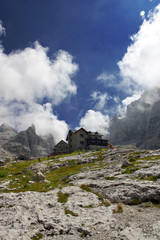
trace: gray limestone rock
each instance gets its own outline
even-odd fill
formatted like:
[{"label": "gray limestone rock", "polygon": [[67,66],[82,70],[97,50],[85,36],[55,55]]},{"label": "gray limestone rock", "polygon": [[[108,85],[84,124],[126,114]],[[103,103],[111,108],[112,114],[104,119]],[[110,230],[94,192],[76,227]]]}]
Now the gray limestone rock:
[{"label": "gray limestone rock", "polygon": [[[77,187],[68,187],[63,189],[63,193],[68,193],[69,197],[67,203],[60,203],[57,198],[59,189],[45,193],[30,192],[14,194],[1,194],[0,197],[1,212],[0,219],[0,239],[6,240],[23,239],[28,240],[40,236],[44,239],[49,240],[54,239],[58,240],[71,239],[77,240],[81,239],[98,240],[122,239],[126,240],[145,239],[149,240],[151,239],[158,240],[160,236],[160,228],[159,219],[160,213],[154,208],[141,208],[138,206],[131,207],[133,206],[122,205],[123,212],[119,214],[112,211],[116,208],[116,205],[112,205],[108,207],[104,206],[101,206],[101,202],[95,194],[83,191]],[[92,203],[94,206],[90,207]],[[76,214],[74,217],[73,213]]]},{"label": "gray limestone rock", "polygon": [[124,168],[130,166],[132,164],[127,160],[125,159],[122,163],[121,168]]},{"label": "gray limestone rock", "polygon": [[40,182],[45,180],[45,177],[42,172],[37,172],[33,177],[33,181]]},{"label": "gray limestone rock", "polygon": [[[37,172],[35,181],[25,179],[31,188],[37,180],[40,187],[42,184],[42,192],[36,192],[30,191],[15,193],[5,193],[13,183],[13,179],[20,182],[21,175],[8,176],[5,181],[0,181],[0,186],[1,190],[0,197],[0,239],[6,240],[25,239],[25,240],[41,238],[47,240],[78,240],[82,239],[95,240],[133,240],[137,239],[160,240],[160,211],[156,204],[160,204],[160,181],[159,177],[160,167],[159,151],[142,151],[130,146],[109,150],[101,151],[102,160],[96,160],[97,152],[92,152],[75,156],[60,157],[56,159],[56,165],[59,160],[59,170],[54,170],[55,159],[48,159],[42,162],[36,162],[26,169],[33,172]],[[54,178],[55,171],[61,177],[59,187],[47,192],[43,192],[45,184],[53,184],[45,179],[53,180],[48,178],[48,174]],[[137,156],[129,167],[120,168],[125,159],[129,159],[130,156]],[[71,174],[71,169],[77,166],[77,162],[80,169],[78,174]],[[64,174],[68,171],[67,181],[63,182]],[[153,177],[157,175],[157,179],[149,180],[141,178]],[[121,212],[117,212],[118,206],[121,206]],[[80,164],[81,159],[83,164]],[[24,176],[26,171],[23,171]]]}]

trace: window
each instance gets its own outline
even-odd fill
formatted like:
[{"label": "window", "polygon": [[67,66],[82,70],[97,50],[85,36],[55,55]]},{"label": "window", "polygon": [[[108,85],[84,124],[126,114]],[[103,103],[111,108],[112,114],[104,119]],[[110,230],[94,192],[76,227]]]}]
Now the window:
[{"label": "window", "polygon": [[85,136],[82,134],[80,134],[80,138],[83,138]]},{"label": "window", "polygon": [[83,146],[84,142],[85,141],[80,141],[80,145],[81,143]]}]

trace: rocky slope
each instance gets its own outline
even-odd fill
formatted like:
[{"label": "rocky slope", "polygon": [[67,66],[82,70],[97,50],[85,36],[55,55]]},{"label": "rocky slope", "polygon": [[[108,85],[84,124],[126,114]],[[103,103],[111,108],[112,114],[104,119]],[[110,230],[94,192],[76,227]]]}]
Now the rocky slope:
[{"label": "rocky slope", "polygon": [[110,132],[111,136],[110,135],[110,140],[113,144],[117,145],[134,144],[138,147],[144,149],[156,149],[160,148],[160,89],[153,89],[144,92],[139,100],[133,102],[129,105],[127,109],[126,116],[123,118],[114,117],[111,124]]},{"label": "rocky slope", "polygon": [[27,131],[22,131],[18,133],[12,128],[4,124],[3,123],[0,127],[0,145],[7,151],[18,156],[23,155],[27,156],[28,157],[37,157],[48,156],[48,155],[52,150],[54,145],[54,141],[52,136],[51,135],[47,136],[44,138],[41,137],[36,134],[35,126],[33,125],[26,130]]},{"label": "rocky slope", "polygon": [[116,149],[82,153],[60,157],[49,158],[38,160],[9,162],[0,169],[0,185],[1,189],[0,198],[0,239],[44,239],[49,240],[53,239],[60,240],[64,239],[67,240],[89,239],[96,240],[117,240],[121,239],[126,240],[160,240],[160,150],[148,151],[137,149],[131,146],[127,146]]}]

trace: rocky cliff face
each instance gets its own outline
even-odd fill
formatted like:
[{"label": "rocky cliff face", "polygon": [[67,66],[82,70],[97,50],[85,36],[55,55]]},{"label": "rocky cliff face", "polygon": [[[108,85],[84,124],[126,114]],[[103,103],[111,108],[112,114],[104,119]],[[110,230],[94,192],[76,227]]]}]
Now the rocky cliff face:
[{"label": "rocky cliff face", "polygon": [[149,149],[156,149],[160,148],[160,89],[152,89],[152,91],[147,91],[143,93],[140,99],[130,104],[127,109],[126,116],[121,119],[117,117],[113,118],[110,130],[111,135],[110,140],[113,144],[118,145],[133,144],[140,148]]},{"label": "rocky cliff face", "polygon": [[48,136],[44,139],[36,134],[35,128],[34,124],[25,131],[22,131],[18,133],[12,128],[3,124],[2,124],[0,128],[0,139],[2,147],[6,150],[10,152],[19,156],[20,155],[24,155],[30,157],[37,157],[48,156],[49,152],[52,151],[54,143],[52,135]]},{"label": "rocky cliff face", "polygon": [[0,143],[4,143],[4,142],[9,140],[10,138],[15,136],[17,133],[17,131],[13,128],[9,126],[6,124],[2,124],[0,127]]}]

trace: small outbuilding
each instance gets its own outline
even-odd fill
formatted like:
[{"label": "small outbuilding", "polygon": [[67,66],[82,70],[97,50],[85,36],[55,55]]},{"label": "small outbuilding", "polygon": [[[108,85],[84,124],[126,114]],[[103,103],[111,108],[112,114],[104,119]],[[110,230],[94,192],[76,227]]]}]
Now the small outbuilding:
[{"label": "small outbuilding", "polygon": [[55,145],[54,150],[54,155],[63,154],[68,153],[69,152],[68,145],[65,141],[61,140],[58,144]]}]

